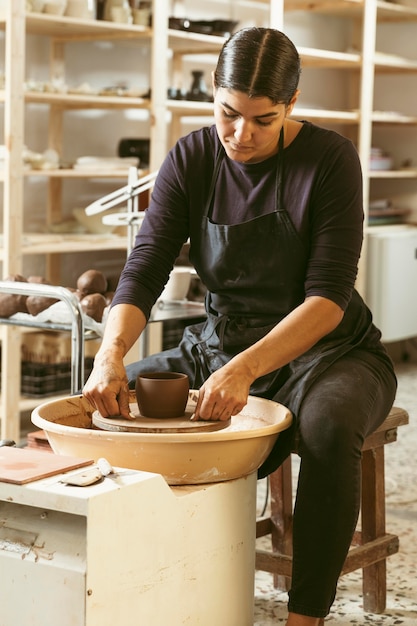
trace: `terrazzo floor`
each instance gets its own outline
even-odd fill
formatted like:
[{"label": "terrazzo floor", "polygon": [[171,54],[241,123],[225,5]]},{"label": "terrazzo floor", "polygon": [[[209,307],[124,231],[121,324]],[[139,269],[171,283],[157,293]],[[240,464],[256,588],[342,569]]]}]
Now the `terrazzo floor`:
[{"label": "terrazzo floor", "polygon": [[[417,364],[401,363],[396,366],[399,383],[395,404],[407,410],[410,417],[410,424],[399,428],[397,442],[385,447],[386,495],[386,509],[387,531],[400,537],[400,551],[387,560],[387,609],[383,615],[364,613],[362,605],[362,583],[361,572],[354,572],[341,578],[339,582],[337,597],[330,614],[324,622],[330,626],[366,625],[371,626],[417,626]],[[275,591],[272,582],[272,575],[257,570],[255,578],[255,601],[254,626],[284,625],[287,614],[287,593]],[[262,510],[265,500],[265,481],[260,481],[258,488],[258,509]],[[297,462],[294,458],[295,473]]]}]

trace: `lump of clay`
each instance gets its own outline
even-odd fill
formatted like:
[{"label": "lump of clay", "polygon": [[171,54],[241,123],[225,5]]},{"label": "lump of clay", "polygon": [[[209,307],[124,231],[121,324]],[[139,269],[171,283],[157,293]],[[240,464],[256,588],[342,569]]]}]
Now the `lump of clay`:
[{"label": "lump of clay", "polygon": [[105,296],[107,306],[109,306],[112,302],[114,295],[115,292],[113,291],[106,291],[104,294],[104,298]]},{"label": "lump of clay", "polygon": [[85,272],[78,277],[77,282],[77,290],[79,294],[80,299],[84,298],[86,295],[99,293],[100,294],[104,294],[107,289],[107,280],[103,273],[98,270],[90,269]]},{"label": "lump of clay", "polygon": [[41,284],[45,284],[49,285],[50,284],[45,277],[41,276],[33,275],[35,276],[29,276],[27,280],[27,282],[32,283]]},{"label": "lump of clay", "polygon": [[[28,313],[26,305],[27,297],[26,295],[0,293],[0,317],[7,318],[19,312]],[[6,277],[3,281],[18,282],[29,282],[22,275],[17,274]]]},{"label": "lump of clay", "polygon": [[106,298],[100,293],[92,293],[94,294],[89,294],[82,298],[80,302],[81,307],[84,313],[93,319],[98,322],[102,322],[103,312],[107,305]]},{"label": "lump of clay", "polygon": [[[50,307],[53,304],[59,301],[57,298],[48,297],[39,295],[29,295],[26,301],[26,305],[28,312],[32,315],[36,315]],[[50,284],[44,277],[38,276],[31,276],[28,278],[28,282],[32,283],[48,285]]]}]

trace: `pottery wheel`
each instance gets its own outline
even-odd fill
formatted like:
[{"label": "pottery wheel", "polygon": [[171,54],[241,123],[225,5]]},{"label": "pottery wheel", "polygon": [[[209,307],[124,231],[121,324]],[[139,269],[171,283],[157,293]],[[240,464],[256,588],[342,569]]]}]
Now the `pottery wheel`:
[{"label": "pottery wheel", "polygon": [[194,432],[207,432],[220,430],[230,425],[231,420],[223,421],[189,421],[194,412],[193,410],[186,410],[185,415],[175,418],[170,418],[162,419],[145,417],[140,414],[137,405],[130,405],[131,414],[135,416],[135,419],[126,419],[118,416],[105,418],[96,410],[92,416],[92,421],[95,426],[103,430],[121,432],[173,433]]}]

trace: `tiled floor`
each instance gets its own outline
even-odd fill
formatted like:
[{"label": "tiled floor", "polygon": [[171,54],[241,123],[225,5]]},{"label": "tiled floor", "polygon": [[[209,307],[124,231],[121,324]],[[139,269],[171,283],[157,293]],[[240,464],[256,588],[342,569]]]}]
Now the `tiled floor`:
[{"label": "tiled floor", "polygon": [[[362,601],[361,577],[360,572],[355,572],[344,577],[340,580],[337,598],[326,624],[338,626],[360,625],[383,626],[416,626],[417,622],[417,364],[398,364],[397,369],[399,387],[395,404],[406,409],[410,415],[410,425],[399,428],[398,441],[394,444],[386,447],[387,530],[400,536],[400,552],[388,559],[387,573],[388,593],[386,612],[382,615],[375,615],[363,612]],[[257,572],[255,583],[255,613],[254,626],[275,626],[285,624],[287,595],[274,590],[272,583],[272,576],[264,572]],[[258,503],[261,508],[264,498],[262,491],[264,487],[260,484]]]}]

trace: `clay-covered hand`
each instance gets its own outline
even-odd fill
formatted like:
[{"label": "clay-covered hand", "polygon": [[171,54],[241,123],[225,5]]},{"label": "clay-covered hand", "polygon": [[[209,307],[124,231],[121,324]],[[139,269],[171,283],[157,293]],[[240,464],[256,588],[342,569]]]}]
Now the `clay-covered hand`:
[{"label": "clay-covered hand", "polygon": [[210,376],[200,389],[197,403],[193,420],[209,420],[226,421],[232,416],[238,414],[244,407],[247,404],[250,386],[252,379],[247,372],[233,366],[232,363],[228,363]]},{"label": "clay-covered hand", "polygon": [[129,408],[129,391],[125,368],[122,359],[116,358],[110,351],[96,357],[93,370],[84,387],[82,393],[104,418],[119,415],[127,419],[132,418]]}]

